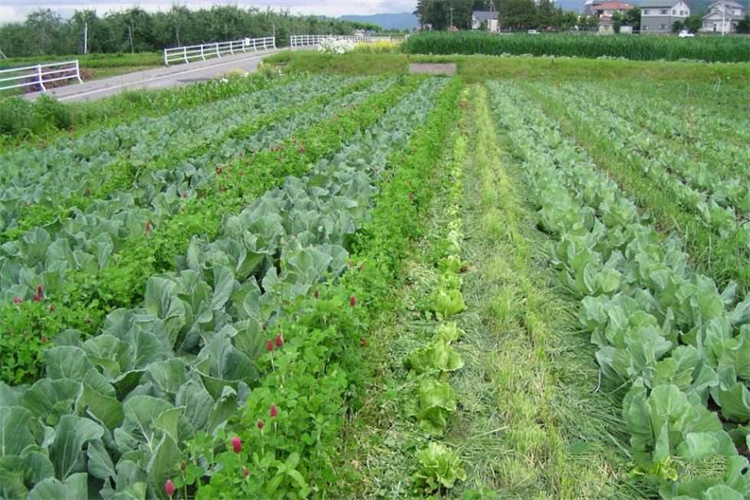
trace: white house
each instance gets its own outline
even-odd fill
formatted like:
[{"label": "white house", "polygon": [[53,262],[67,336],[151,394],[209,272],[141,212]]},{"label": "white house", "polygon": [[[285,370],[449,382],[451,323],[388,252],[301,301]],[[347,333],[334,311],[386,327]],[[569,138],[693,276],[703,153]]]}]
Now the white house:
[{"label": "white house", "polygon": [[495,32],[499,31],[498,11],[473,11],[472,14],[472,25],[471,23],[472,30],[478,30],[484,28],[488,31]]},{"label": "white house", "polygon": [[709,6],[709,13],[702,17],[702,25],[700,31],[706,32],[727,33],[732,33],[736,31],[736,26],[738,22],[745,18],[747,11],[743,5],[731,0],[721,0],[714,3]]},{"label": "white house", "polygon": [[684,22],[686,18],[690,15],[690,9],[684,1],[680,0],[645,0],[640,4],[641,14],[641,33],[670,33],[676,21]]}]

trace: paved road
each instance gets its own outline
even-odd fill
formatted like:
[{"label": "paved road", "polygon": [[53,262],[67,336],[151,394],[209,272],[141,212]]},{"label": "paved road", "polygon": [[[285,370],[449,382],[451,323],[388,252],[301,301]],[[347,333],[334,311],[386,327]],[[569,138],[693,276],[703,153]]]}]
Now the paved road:
[{"label": "paved road", "polygon": [[[50,90],[46,94],[56,96],[59,101],[75,101],[96,100],[116,94],[139,89],[154,89],[184,85],[195,82],[209,80],[229,71],[237,68],[250,72],[256,71],[259,64],[264,58],[281,50],[268,50],[255,53],[245,53],[203,61],[175,65],[126,74],[110,78],[85,82],[81,84],[74,84]],[[25,98],[33,100],[45,93],[39,92],[26,94]]]}]

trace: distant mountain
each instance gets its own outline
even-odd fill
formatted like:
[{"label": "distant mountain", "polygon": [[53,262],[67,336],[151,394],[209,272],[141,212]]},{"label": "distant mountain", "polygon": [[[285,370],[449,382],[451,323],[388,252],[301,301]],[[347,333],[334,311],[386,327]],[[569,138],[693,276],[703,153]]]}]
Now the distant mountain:
[{"label": "distant mountain", "polygon": [[419,27],[419,22],[417,17],[411,13],[391,13],[367,15],[344,15],[339,17],[340,20],[357,22],[370,23],[380,26],[383,30],[393,29],[402,30],[406,29],[410,30]]}]

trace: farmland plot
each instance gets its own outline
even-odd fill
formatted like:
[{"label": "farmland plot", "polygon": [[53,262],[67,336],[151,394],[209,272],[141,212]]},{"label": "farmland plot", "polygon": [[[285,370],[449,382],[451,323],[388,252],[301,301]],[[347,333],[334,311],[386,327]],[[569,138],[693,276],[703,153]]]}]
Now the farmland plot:
[{"label": "farmland plot", "polygon": [[0,185],[0,498],[205,499],[379,499],[383,498],[701,500],[750,498],[747,453],[750,286],[746,132],[727,133],[748,123],[741,113],[716,114],[702,95],[677,117],[668,91],[638,100],[638,88],[505,80],[466,86],[461,79],[414,76],[350,77],[306,74],[260,79],[244,94],[124,124],[1,153]]},{"label": "farmland plot", "polygon": [[735,283],[720,290],[709,276],[692,271],[691,260],[677,237],[663,238],[619,187],[598,168],[588,155],[562,134],[556,124],[524,93],[512,85],[493,83],[490,87],[498,124],[505,129],[524,158],[541,226],[557,239],[551,257],[571,292],[582,299],[580,321],[598,348],[596,355],[604,380],[628,390],[623,401],[623,415],[629,431],[633,460],[642,471],[678,481],[666,483],[661,494],[667,498],[683,495],[688,498],[744,498],[748,487],[740,472],[747,467],[747,459],[737,452],[744,447],[743,429],[748,420],[746,379],[740,361],[747,353],[747,327],[750,299],[738,295]]},{"label": "farmland plot", "polygon": [[[85,497],[88,490],[104,496],[173,496],[174,480],[194,494],[199,456],[186,448],[186,441],[196,438],[193,450],[203,451],[209,434],[222,443],[227,420],[244,407],[250,411],[268,397],[264,384],[275,385],[275,375],[287,373],[289,388],[297,397],[304,378],[293,378],[314,359],[292,366],[289,361],[309,348],[308,356],[331,356],[316,335],[296,337],[282,326],[324,307],[320,314],[332,315],[336,294],[312,289],[327,277],[335,278],[347,269],[348,249],[374,203],[382,177],[387,176],[397,156],[403,161],[411,154],[424,154],[421,148],[404,151],[413,131],[424,124],[436,99],[447,109],[457,88],[455,83],[447,87],[445,80],[408,79],[375,81],[344,94],[335,107],[327,106],[311,120],[298,113],[284,127],[264,129],[260,138],[246,140],[248,171],[222,166],[216,174],[218,184],[231,175],[224,190],[240,199],[221,207],[223,220],[214,236],[188,239],[186,253],[176,259],[176,270],[149,277],[142,303],[109,312],[101,328],[92,335],[57,325],[62,331],[44,349],[45,376],[32,385],[2,388],[3,471],[7,496]],[[310,470],[309,457],[320,455],[320,438],[336,434],[336,420],[340,418],[337,391],[347,390],[340,371],[320,400],[296,403],[318,413],[318,441],[300,441],[294,427],[267,436],[274,443],[250,481],[239,482],[240,490],[225,484],[219,489],[233,498],[249,487],[255,494],[294,491],[305,497],[311,492],[303,476],[325,482],[333,472],[325,462]],[[6,315],[23,315],[27,305],[54,312],[60,298],[49,284],[66,276],[66,265],[49,263],[43,254],[38,260],[50,265],[31,278],[33,297],[14,300]],[[16,351],[27,339],[10,330],[3,337],[3,377],[10,383],[37,378],[35,365]],[[244,183],[262,182],[271,172],[279,186],[241,210]],[[290,424],[310,425],[309,414],[293,415],[296,407],[289,399],[272,406],[271,417]],[[71,266],[82,260],[98,266],[95,253],[86,259],[85,249],[68,248],[76,233],[68,233],[62,262]],[[146,216],[133,222],[146,239],[159,234],[160,225]],[[220,488],[226,464],[215,463],[211,488]],[[351,315],[357,303],[353,295],[339,314]],[[265,158],[276,167],[266,173],[261,169]],[[185,460],[192,456],[190,478],[185,475]],[[34,248],[8,242],[5,249]],[[250,154],[251,149],[272,146],[272,150]],[[282,451],[287,440],[299,450]],[[326,132],[314,122],[327,119]],[[246,437],[247,441],[265,439],[262,434]],[[181,200],[180,190],[172,189],[176,202]],[[205,486],[205,498],[215,498]],[[265,357],[276,348],[278,357]],[[240,206],[234,215],[227,207]],[[311,366],[307,376],[317,378]]]},{"label": "farmland plot", "polygon": [[[639,204],[652,211],[658,223],[673,228],[682,236],[695,263],[724,285],[733,280],[746,292],[750,286],[750,267],[746,265],[750,252],[750,189],[747,182],[748,156],[747,148],[734,144],[725,137],[733,135],[731,131],[743,129],[741,122],[730,122],[724,127],[712,126],[710,121],[692,127],[687,133],[686,145],[664,138],[664,129],[672,120],[651,111],[648,105],[618,104],[620,100],[632,103],[635,99],[626,95],[612,99],[613,104],[603,105],[583,93],[537,84],[530,87],[533,94],[542,101],[546,108],[564,122],[580,143],[591,150],[596,160],[626,187]],[[714,136],[716,129],[724,130],[724,137]],[[609,111],[609,106],[618,107],[618,112]]]}]

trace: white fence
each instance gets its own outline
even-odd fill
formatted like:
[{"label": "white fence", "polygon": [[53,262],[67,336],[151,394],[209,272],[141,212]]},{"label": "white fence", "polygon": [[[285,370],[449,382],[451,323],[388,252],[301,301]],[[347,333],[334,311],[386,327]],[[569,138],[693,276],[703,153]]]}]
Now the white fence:
[{"label": "white fence", "polygon": [[31,66],[4,69],[0,69],[0,90],[38,86],[43,91],[47,90],[46,85],[53,82],[77,79],[79,83],[83,83],[80,74],[79,64],[78,60],[64,62],[43,64]]},{"label": "white fence", "polygon": [[190,63],[190,61],[196,59],[205,60],[211,57],[220,57],[228,54],[233,55],[238,52],[246,52],[250,50],[257,52],[259,50],[276,49],[275,37],[266,37],[253,39],[249,38],[238,40],[172,48],[164,49],[164,64],[168,65],[175,62],[181,62]]},{"label": "white fence", "polygon": [[323,40],[333,38],[333,39],[351,41],[358,43],[372,43],[382,41],[391,41],[391,36],[349,36],[327,35],[292,35],[290,41],[290,46],[292,47],[315,46],[320,44]]}]

